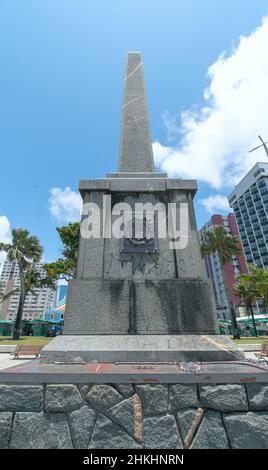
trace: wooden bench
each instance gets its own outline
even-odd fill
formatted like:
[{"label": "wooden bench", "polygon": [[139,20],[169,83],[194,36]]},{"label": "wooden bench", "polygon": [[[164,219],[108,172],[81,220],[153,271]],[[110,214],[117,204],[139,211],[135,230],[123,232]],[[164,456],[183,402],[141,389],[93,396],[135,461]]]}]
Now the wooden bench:
[{"label": "wooden bench", "polygon": [[39,356],[41,353],[43,346],[27,345],[18,345],[13,353],[10,354],[13,355],[13,359],[18,358],[21,356],[35,356],[35,358],[39,357]]}]

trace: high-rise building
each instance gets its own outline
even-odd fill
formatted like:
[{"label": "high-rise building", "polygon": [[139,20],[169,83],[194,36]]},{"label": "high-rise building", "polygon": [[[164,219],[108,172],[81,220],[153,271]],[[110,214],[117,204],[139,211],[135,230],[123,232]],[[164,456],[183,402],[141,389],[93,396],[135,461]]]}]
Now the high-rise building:
[{"label": "high-rise building", "polygon": [[[226,293],[220,261],[217,252],[204,257],[205,270],[208,277],[212,282],[218,316],[219,319],[230,319],[230,313],[228,307]],[[235,278],[239,274],[248,272],[244,255],[242,252],[239,256],[233,256],[233,260],[226,264],[224,268],[229,291],[234,305],[238,304],[240,299],[239,299],[234,290]],[[235,236],[239,236],[239,234],[234,213],[225,217],[221,215],[213,215],[209,221],[204,226],[199,233],[201,241],[203,240],[203,231],[219,225],[224,227],[229,234]]]},{"label": "high-rise building", "polygon": [[[57,291],[51,288],[45,287],[33,289],[34,294],[28,294],[25,301],[23,313],[23,319],[31,320],[36,319],[43,319],[44,314],[48,307],[54,304],[56,299]],[[7,293],[12,291],[20,286],[20,281],[18,264],[6,260],[3,267],[0,279],[0,288],[2,292]],[[0,320],[15,320],[18,309],[20,292],[18,291],[10,297],[3,301],[0,307]],[[34,265],[35,269],[39,271],[44,278],[46,274],[41,263],[35,263]]]},{"label": "high-rise building", "polygon": [[228,198],[230,205],[233,209],[235,214],[242,244],[247,262],[256,264],[261,267],[268,268],[268,163],[256,163],[253,167],[235,188]]},{"label": "high-rise building", "polygon": [[66,285],[59,285],[57,289],[56,303],[52,306],[45,312],[44,319],[46,321],[63,322],[64,318],[67,294],[68,286]]}]

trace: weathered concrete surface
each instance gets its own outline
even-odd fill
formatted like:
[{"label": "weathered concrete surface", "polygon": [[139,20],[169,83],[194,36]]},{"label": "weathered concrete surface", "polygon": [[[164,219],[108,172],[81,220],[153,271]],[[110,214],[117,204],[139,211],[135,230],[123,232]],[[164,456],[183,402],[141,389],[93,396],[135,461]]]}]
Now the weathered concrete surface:
[{"label": "weathered concrete surface", "polygon": [[[132,384],[146,384],[150,383],[175,384],[208,384],[212,385],[219,384],[241,384],[258,383],[263,384],[268,383],[268,368],[256,362],[248,362],[244,359],[233,362],[208,362],[203,363],[195,362],[155,362],[144,363],[144,357],[142,362],[124,363],[110,363],[96,362],[44,364],[38,360],[34,360],[16,367],[10,367],[0,372],[0,383],[15,384],[41,383],[54,384],[64,384],[77,383],[83,390],[83,397],[87,394],[92,383],[99,384],[114,384],[121,395],[126,396],[117,387],[127,387],[130,394],[134,393]],[[105,336],[102,341],[107,341]]]},{"label": "weathered concrete surface", "polygon": [[[209,282],[201,279],[148,279],[144,280],[122,279],[90,279],[86,280],[76,280],[70,281],[68,299],[64,329],[64,334],[90,335],[97,334],[172,334],[214,334],[218,332],[218,325],[216,319],[209,314],[214,306],[211,295],[211,287]],[[73,312],[80,312],[74,316]]]},{"label": "weathered concrete surface", "polygon": [[[45,449],[49,448],[112,449],[175,449],[260,448],[268,448],[268,407],[264,391],[267,383],[261,384],[261,388],[251,390],[250,394],[246,395],[246,385],[239,385],[239,390],[230,385],[228,390],[220,388],[227,386],[222,384],[213,387],[213,392],[206,389],[204,384],[197,388],[196,384],[145,384],[141,385],[123,384],[83,384],[79,386],[70,383],[65,385],[39,384],[45,399],[40,410],[25,411],[0,411],[0,448],[28,448]],[[226,412],[226,401],[232,392],[243,398],[245,391],[247,412],[240,412],[241,404],[232,400],[232,411]],[[13,408],[19,410],[21,405],[21,396],[25,395],[26,386],[21,385],[21,391],[14,394],[13,385],[6,385],[13,396]],[[215,407],[214,402],[216,391],[219,397],[217,411],[210,406]],[[257,403],[262,411],[254,411],[257,402],[252,401],[252,397],[258,397]],[[207,400],[199,400],[200,389],[203,389],[202,395]],[[66,399],[65,405],[58,404],[62,400]],[[14,396],[19,402],[14,404]],[[27,385],[29,392],[32,385]],[[130,397],[123,396],[133,393]],[[86,390],[81,393],[81,387]]]},{"label": "weathered concrete surface", "polygon": [[119,167],[119,171],[124,172],[154,172],[154,162],[150,132],[144,80],[143,73],[143,65],[141,55],[138,51],[132,53],[128,53],[125,74],[124,95],[122,113],[121,138],[120,146]]},{"label": "weathered concrete surface", "polygon": [[172,361],[176,362],[187,361],[224,361],[244,359],[243,355],[229,338],[225,336],[215,335],[143,335],[90,335],[86,336],[74,335],[63,335],[55,338],[44,348],[41,360],[44,363],[51,363],[60,362],[64,363],[77,362],[89,362],[93,361],[110,363],[115,362],[137,363],[148,362],[168,362]]}]

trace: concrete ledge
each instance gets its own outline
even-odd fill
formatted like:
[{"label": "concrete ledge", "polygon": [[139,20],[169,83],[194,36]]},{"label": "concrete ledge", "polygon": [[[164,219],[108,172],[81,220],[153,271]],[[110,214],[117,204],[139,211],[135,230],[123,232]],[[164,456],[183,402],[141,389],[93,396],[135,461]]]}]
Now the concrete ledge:
[{"label": "concrete ledge", "polygon": [[196,180],[169,179],[154,173],[153,176],[146,176],[137,178],[137,174],[132,178],[128,172],[125,177],[112,177],[108,179],[80,180],[79,185],[79,190],[83,196],[83,192],[98,191],[133,192],[163,192],[170,190],[189,192],[195,194],[197,190],[197,184]]},{"label": "concrete ledge", "polygon": [[83,336],[79,335],[65,335],[56,337],[43,349],[41,357],[41,362],[46,363],[53,363],[57,362],[68,363],[74,363],[89,362],[93,361],[110,363],[119,362],[155,362],[160,363],[167,362],[196,361],[226,361],[239,360],[244,358],[243,354],[228,337],[219,335],[192,335],[87,335]]},{"label": "concrete ledge", "polygon": [[246,345],[240,344],[238,347],[239,350],[246,352],[257,351],[261,351],[261,344],[248,344]]},{"label": "concrete ledge", "polygon": [[154,363],[137,363],[133,364],[119,363],[114,364],[93,362],[81,364],[50,364],[40,363],[40,359],[36,359],[23,364],[20,364],[0,371],[0,383],[83,383],[97,383],[101,384],[108,383],[122,383],[127,384],[131,383],[135,384],[144,383],[171,383],[192,384],[201,383],[205,384],[252,383],[268,383],[268,369],[257,364],[239,361],[233,362],[207,363],[164,363],[160,364]]},{"label": "concrete ledge", "polygon": [[107,174],[107,178],[109,179],[114,178],[168,178],[168,177],[167,173],[151,172],[112,172]]},{"label": "concrete ledge", "polygon": [[0,353],[10,353],[15,352],[17,345],[0,345]]}]

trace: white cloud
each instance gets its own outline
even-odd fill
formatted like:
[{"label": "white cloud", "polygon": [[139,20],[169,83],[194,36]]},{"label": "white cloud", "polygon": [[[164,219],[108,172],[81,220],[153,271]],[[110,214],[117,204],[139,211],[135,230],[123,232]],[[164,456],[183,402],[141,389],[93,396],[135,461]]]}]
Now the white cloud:
[{"label": "white cloud", "polygon": [[[5,243],[10,243],[11,241],[11,233],[10,228],[11,226],[9,221],[7,217],[5,216],[0,216],[0,242]],[[1,273],[4,261],[5,261],[6,257],[6,253],[4,252],[0,252],[0,273]]]},{"label": "white cloud", "polygon": [[[268,121],[267,117],[268,101],[268,57],[267,53],[268,35],[268,16],[258,28],[247,37],[241,37],[238,46],[229,55],[223,54],[217,60],[208,70],[210,85],[204,92],[205,106],[196,110],[189,110],[181,114],[181,127],[177,133],[178,145],[172,146],[164,146],[158,142],[154,142],[154,152],[156,164],[171,175],[186,178],[196,178],[205,182],[217,189],[234,185],[252,166],[257,161],[266,161],[267,157],[262,149],[249,154],[250,149],[258,145],[258,134],[268,141]],[[174,136],[174,120],[171,120],[171,131]],[[168,125],[167,114],[164,121]]]},{"label": "white cloud", "polygon": [[73,191],[68,186],[63,189],[59,188],[51,188],[50,191],[49,208],[51,213],[55,219],[57,223],[66,223],[78,221],[80,220],[80,218],[82,203],[81,197],[78,192]]},{"label": "white cloud", "polygon": [[231,212],[227,198],[221,195],[212,195],[206,198],[198,200],[203,206],[205,209],[209,214],[213,214],[224,211],[229,212]]}]

